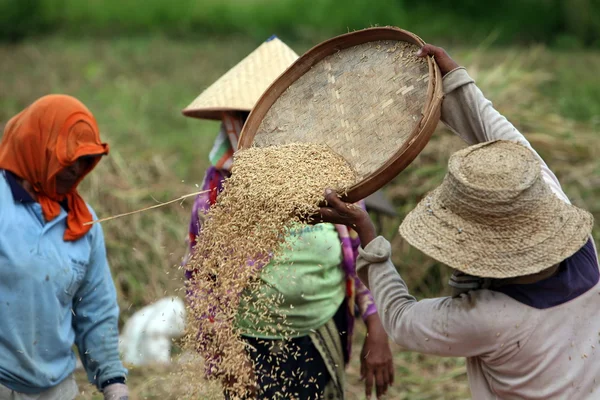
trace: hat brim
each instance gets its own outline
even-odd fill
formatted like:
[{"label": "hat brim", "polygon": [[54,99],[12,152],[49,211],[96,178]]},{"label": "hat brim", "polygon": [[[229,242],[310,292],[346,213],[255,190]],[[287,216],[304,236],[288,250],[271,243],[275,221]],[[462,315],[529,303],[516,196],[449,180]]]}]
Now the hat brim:
[{"label": "hat brim", "polygon": [[444,207],[438,199],[443,184],[419,203],[415,209],[408,214],[399,228],[399,232],[407,242],[427,255],[448,266],[470,275],[486,278],[509,278],[534,274],[561,262],[579,250],[588,241],[593,225],[593,216],[588,212],[566,203],[551,192],[539,201],[542,202],[535,213],[518,217],[508,216],[502,220],[481,222],[467,221]]},{"label": "hat brim", "polygon": [[226,107],[214,107],[216,108],[193,109],[184,109],[182,112],[183,115],[189,117],[201,119],[216,120],[220,121],[223,117],[223,113],[229,113],[246,112],[248,113],[252,110],[248,108],[247,109]]}]

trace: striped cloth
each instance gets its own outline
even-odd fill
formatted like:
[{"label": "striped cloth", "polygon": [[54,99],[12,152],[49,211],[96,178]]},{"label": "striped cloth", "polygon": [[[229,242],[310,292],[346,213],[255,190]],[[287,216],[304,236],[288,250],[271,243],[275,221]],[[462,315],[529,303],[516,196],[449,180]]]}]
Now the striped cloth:
[{"label": "striped cloth", "polygon": [[[209,190],[209,192],[198,195],[193,205],[191,219],[188,231],[188,249],[184,264],[188,261],[196,244],[196,239],[199,234],[204,219],[204,215],[216,200],[218,194],[222,189],[223,180],[230,175],[230,171],[233,158],[234,149],[237,149],[237,141],[244,122],[243,115],[227,113],[223,117],[221,129],[209,157],[211,164],[205,175],[202,190]],[[377,312],[374,300],[367,287],[361,282],[356,273],[355,264],[360,244],[360,240],[356,232],[343,225],[335,225],[342,245],[342,267],[346,276],[346,298],[348,306],[348,341],[347,354],[350,356],[352,342],[351,337],[353,332],[355,311],[357,308],[364,321],[369,316]],[[186,271],[186,278],[190,279],[194,272]],[[364,202],[359,203],[364,209]]]},{"label": "striped cloth", "polygon": [[243,126],[243,117],[237,114],[229,113],[224,113],[222,120],[220,131],[209,154],[209,159],[211,163],[216,169],[230,171],[233,161],[233,155],[236,150],[237,152],[239,135]]}]

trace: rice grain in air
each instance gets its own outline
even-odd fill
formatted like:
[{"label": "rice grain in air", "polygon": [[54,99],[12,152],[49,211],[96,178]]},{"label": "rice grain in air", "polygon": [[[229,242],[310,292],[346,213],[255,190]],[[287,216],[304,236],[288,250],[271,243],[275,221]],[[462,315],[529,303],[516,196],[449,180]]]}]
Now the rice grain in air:
[{"label": "rice grain in air", "polygon": [[[323,199],[324,190],[329,187],[343,193],[356,182],[356,175],[346,161],[326,146],[317,144],[291,144],[261,148],[251,148],[236,152],[231,177],[225,180],[223,189],[216,202],[203,217],[204,222],[193,255],[186,268],[193,272],[193,276],[187,284],[189,320],[185,346],[199,352],[210,371],[209,377],[226,382],[233,398],[244,396],[249,388],[256,384],[251,362],[247,354],[236,323],[240,298],[249,293],[253,295],[255,314],[240,316],[247,318],[265,318],[268,313],[282,298],[260,298],[260,269],[274,256],[279,254],[284,245],[287,230],[307,216],[314,215]],[[285,315],[280,315],[272,326],[286,327]],[[298,350],[288,350],[288,354],[296,354]]]}]

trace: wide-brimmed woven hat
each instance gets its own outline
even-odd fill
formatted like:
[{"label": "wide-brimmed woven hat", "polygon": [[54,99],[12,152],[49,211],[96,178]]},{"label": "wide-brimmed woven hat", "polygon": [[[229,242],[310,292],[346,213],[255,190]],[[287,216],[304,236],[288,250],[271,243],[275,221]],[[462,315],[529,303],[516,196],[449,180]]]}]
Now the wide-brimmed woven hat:
[{"label": "wide-brimmed woven hat", "polygon": [[566,203],[556,196],[542,177],[540,163],[529,148],[513,142],[495,141],[472,146],[456,153],[450,158],[448,172],[442,184],[428,195],[408,215],[400,226],[400,234],[412,245],[431,257],[451,267],[468,274],[486,278],[507,278],[535,274],[556,264],[572,255],[586,243],[592,230],[593,216],[588,212]]},{"label": "wide-brimmed woven hat", "polygon": [[183,114],[187,116],[205,119],[220,119],[223,111],[251,111],[257,101],[273,81],[287,69],[299,57],[296,53],[274,35],[256,49],[205,90],[187,107],[183,110]]}]

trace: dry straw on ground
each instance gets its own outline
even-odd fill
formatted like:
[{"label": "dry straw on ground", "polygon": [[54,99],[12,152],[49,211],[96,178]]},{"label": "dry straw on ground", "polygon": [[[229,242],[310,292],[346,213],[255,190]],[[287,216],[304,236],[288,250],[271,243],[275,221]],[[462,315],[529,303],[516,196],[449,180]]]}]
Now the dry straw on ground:
[{"label": "dry straw on ground", "polygon": [[286,329],[285,316],[272,314],[280,299],[260,298],[260,268],[280,251],[285,242],[286,232],[304,217],[315,214],[327,186],[342,192],[355,183],[356,175],[345,160],[325,146],[313,144],[290,144],[290,145],[242,150],[236,154],[231,177],[227,180],[217,202],[202,219],[203,225],[193,256],[186,267],[195,273],[188,284],[190,317],[187,346],[200,353],[206,359],[209,376],[231,381],[231,391],[239,395],[255,382],[236,321],[241,297],[253,298],[253,315],[258,318],[276,318],[277,332],[263,332],[267,335],[284,332],[294,333]]}]

